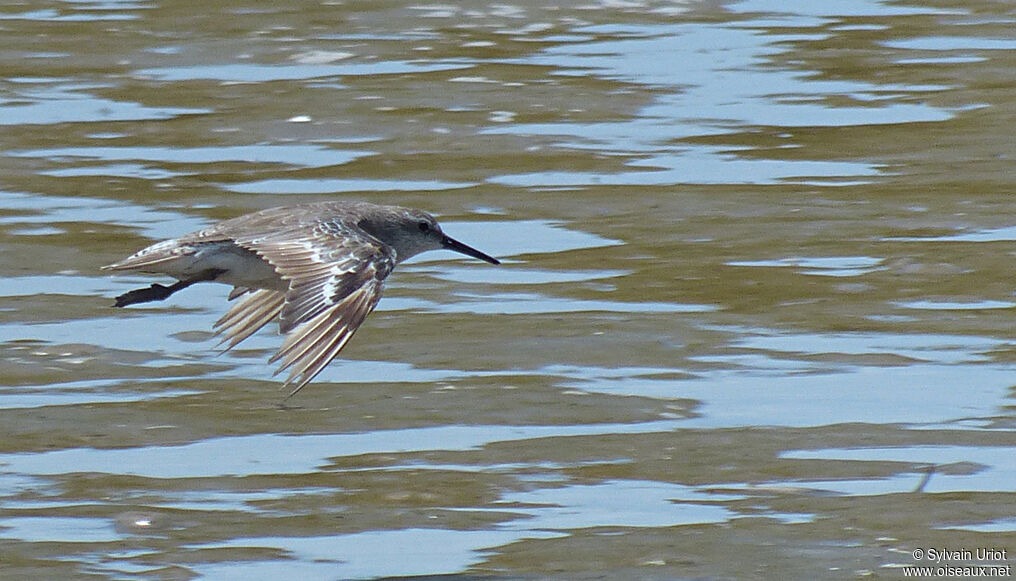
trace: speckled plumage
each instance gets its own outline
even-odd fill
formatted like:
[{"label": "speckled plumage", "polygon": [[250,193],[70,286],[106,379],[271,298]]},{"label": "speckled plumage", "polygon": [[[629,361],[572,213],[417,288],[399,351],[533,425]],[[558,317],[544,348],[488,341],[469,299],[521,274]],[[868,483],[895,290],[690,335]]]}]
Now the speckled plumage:
[{"label": "speckled plumage", "polygon": [[156,284],[118,296],[116,306],[160,300],[194,283],[210,281],[234,285],[230,300],[241,298],[214,326],[229,350],[276,318],[285,341],[269,362],[281,362],[277,373],[290,370],[284,384],[296,394],[335,358],[380,299],[385,280],[397,264],[421,252],[445,248],[499,265],[498,260],[445,236],[433,216],[419,210],[359,202],[333,201],[269,209],[223,221],[179,238],[156,243],[119,262],[103,267],[107,270],[167,274],[180,281],[168,287]]}]

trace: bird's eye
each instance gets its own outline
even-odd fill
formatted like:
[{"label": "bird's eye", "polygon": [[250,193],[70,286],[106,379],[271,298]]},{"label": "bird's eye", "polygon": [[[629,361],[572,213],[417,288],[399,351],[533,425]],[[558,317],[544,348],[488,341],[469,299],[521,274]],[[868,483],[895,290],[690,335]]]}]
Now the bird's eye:
[{"label": "bird's eye", "polygon": [[430,226],[428,222],[424,221],[420,221],[418,224],[419,230],[422,232],[426,232],[430,230]]}]

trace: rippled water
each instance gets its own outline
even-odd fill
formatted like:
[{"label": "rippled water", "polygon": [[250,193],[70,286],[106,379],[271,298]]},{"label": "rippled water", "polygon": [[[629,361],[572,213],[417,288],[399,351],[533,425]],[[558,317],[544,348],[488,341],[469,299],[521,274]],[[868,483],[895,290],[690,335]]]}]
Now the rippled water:
[{"label": "rippled water", "polygon": [[[0,565],[11,578],[212,579],[361,579],[442,575],[466,579],[789,579],[896,578],[923,547],[1016,549],[1014,269],[1014,9],[1005,2],[595,2],[584,4],[238,3],[96,0],[35,2],[0,6],[0,273]],[[211,325],[224,311],[227,288],[200,284],[163,302],[114,311],[111,297],[154,281],[140,276],[108,276],[97,269],[150,243],[255,209],[322,199],[360,199],[418,207],[438,214],[450,234],[505,261],[499,268],[447,253],[430,253],[400,266],[378,308],[336,362],[284,407],[267,359],[281,340],[267,329],[228,354],[217,353]]]}]

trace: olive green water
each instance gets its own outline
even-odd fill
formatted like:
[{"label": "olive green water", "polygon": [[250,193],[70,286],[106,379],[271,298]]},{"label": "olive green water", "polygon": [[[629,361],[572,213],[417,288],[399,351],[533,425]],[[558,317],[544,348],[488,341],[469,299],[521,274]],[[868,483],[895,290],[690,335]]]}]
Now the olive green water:
[{"label": "olive green water", "polygon": [[[932,557],[939,550],[1016,549],[1016,281],[1016,10],[1006,2],[595,2],[591,3],[215,2],[96,0],[6,3],[0,16],[0,577],[17,579],[371,579],[397,576],[460,579],[812,579],[901,578],[910,565],[1006,567],[1005,558]],[[157,280],[107,275],[97,269],[150,243],[261,207],[347,197],[418,207],[439,215],[449,234],[505,261],[499,268],[448,253],[430,253],[398,268],[379,307],[328,371],[284,406],[267,360],[281,339],[264,331],[228,354],[218,354],[210,326],[226,309],[226,286],[200,285],[160,303],[114,311],[111,297]]]}]

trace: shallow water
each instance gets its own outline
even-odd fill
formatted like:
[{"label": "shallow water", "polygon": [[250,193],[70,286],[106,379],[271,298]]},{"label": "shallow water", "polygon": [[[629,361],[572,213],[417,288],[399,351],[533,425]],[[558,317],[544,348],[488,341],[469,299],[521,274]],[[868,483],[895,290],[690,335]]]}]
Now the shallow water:
[{"label": "shallow water", "polygon": [[[770,2],[597,2],[586,4],[263,4],[99,0],[38,2],[0,7],[0,165],[0,565],[17,578],[207,579],[363,579],[441,575],[465,579],[823,579],[901,577],[916,548],[1016,548],[1014,227],[1014,11],[1007,3]],[[226,286],[195,286],[165,302],[114,311],[111,298],[154,279],[103,274],[97,269],[149,244],[258,208],[323,199],[360,199],[418,207],[436,213],[451,235],[504,260],[500,268],[448,253],[429,253],[398,267],[379,306],[339,359],[284,407],[268,358],[281,339],[267,329],[227,354],[218,353],[211,325],[225,311]]]}]

